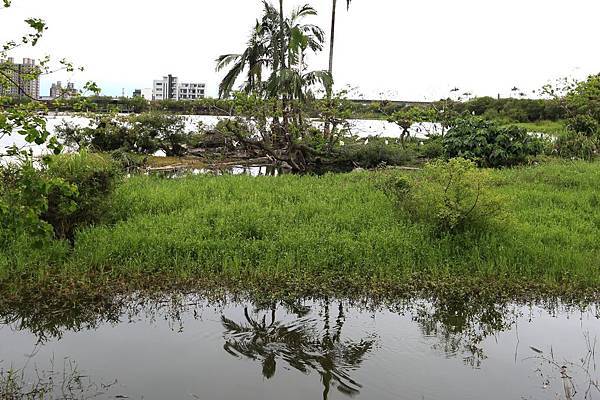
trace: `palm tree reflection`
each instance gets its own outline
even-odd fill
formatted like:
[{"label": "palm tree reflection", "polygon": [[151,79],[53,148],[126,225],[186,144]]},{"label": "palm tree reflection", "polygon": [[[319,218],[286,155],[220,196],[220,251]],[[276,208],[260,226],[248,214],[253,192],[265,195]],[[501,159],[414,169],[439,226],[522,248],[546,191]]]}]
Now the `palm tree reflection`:
[{"label": "palm tree reflection", "polygon": [[244,321],[239,323],[222,315],[221,320],[224,328],[225,350],[234,357],[244,357],[261,362],[263,376],[268,379],[274,377],[278,362],[283,362],[294,369],[307,374],[314,370],[320,375],[323,388],[323,399],[327,399],[332,386],[336,387],[339,391],[348,395],[358,394],[362,385],[351,378],[350,373],[360,367],[366,356],[375,346],[377,339],[372,335],[357,341],[342,338],[342,330],[345,320],[343,304],[339,302],[337,315],[332,327],[330,321],[330,301],[326,300],[321,312],[322,322],[322,329],[319,329],[319,321],[310,314],[311,309],[297,304],[283,304],[287,311],[282,319],[277,318],[277,306],[273,305],[267,310],[258,308],[251,314],[248,307],[244,307]]}]

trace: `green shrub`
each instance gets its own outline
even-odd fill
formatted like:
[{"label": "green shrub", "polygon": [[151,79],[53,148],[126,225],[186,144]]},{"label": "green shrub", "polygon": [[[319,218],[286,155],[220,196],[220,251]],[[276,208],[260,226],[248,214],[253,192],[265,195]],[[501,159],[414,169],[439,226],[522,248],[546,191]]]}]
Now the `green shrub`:
[{"label": "green shrub", "polygon": [[474,162],[461,158],[455,158],[448,161],[439,160],[426,165],[422,172],[409,177],[405,175],[391,178],[386,185],[386,192],[395,199],[400,210],[409,218],[415,222],[428,224],[438,234],[451,234],[471,230],[484,229],[493,219],[499,215],[501,209],[499,200],[490,193],[490,174],[488,170],[478,169]]},{"label": "green shrub", "polygon": [[185,130],[185,118],[177,115],[158,112],[149,112],[130,117],[128,121],[131,130],[131,134],[136,140],[134,149],[129,149],[144,154],[152,154],[159,150],[163,150],[167,156],[182,156],[187,152],[186,147],[188,143],[188,135]]},{"label": "green shrub", "polygon": [[589,137],[600,136],[600,123],[589,115],[578,115],[567,120],[567,128],[572,131],[583,134]]},{"label": "green shrub", "polygon": [[73,242],[76,229],[85,226],[100,222],[107,211],[109,206],[109,198],[118,183],[120,172],[118,165],[108,157],[83,151],[78,153],[55,156],[48,160],[45,174],[52,179],[59,179],[77,188],[70,193],[63,190],[51,189],[48,194],[48,208],[42,215],[42,219],[52,225],[56,237],[60,239],[68,239]]},{"label": "green shrub", "polygon": [[110,153],[110,155],[113,160],[120,165],[122,170],[126,172],[132,172],[138,170],[147,165],[148,157],[146,156],[121,150],[116,150]]},{"label": "green shrub", "polygon": [[600,74],[589,76],[587,80],[579,82],[571,89],[565,97],[566,102],[566,106],[572,116],[585,115],[600,123]]},{"label": "green shrub", "polygon": [[90,126],[81,127],[71,123],[65,122],[56,128],[57,135],[65,144],[81,149],[90,148],[96,151],[103,152],[123,151],[132,153],[151,154],[163,149],[167,156],[181,156],[187,153],[187,149],[193,140],[194,134],[185,131],[185,117],[158,112],[147,112],[137,115],[124,116],[108,115],[95,117]]},{"label": "green shrub", "polygon": [[414,149],[416,145],[414,142],[404,145],[397,143],[392,139],[369,138],[367,143],[361,139],[359,142],[351,143],[340,147],[340,158],[345,161],[354,163],[358,166],[365,168],[373,168],[383,164],[388,165],[401,165],[412,162],[416,157],[416,152]]},{"label": "green shrub", "polygon": [[600,123],[595,119],[589,115],[585,114],[580,114],[568,120],[566,133],[558,137],[554,144],[554,152],[563,158],[591,160],[597,156],[600,149]]},{"label": "green shrub", "polygon": [[111,116],[101,116],[96,121],[96,126],[83,128],[87,132],[81,136],[90,138],[90,146],[95,150],[108,152],[120,149],[133,149],[137,139],[131,134],[130,130],[122,119]]},{"label": "green shrub", "polygon": [[437,137],[426,140],[421,147],[420,150],[421,155],[429,159],[434,159],[442,157],[444,155],[444,151],[443,142],[441,137]]},{"label": "green shrub", "polygon": [[531,156],[535,156],[541,153],[543,149],[543,141],[539,138],[529,135],[525,129],[515,126],[500,126],[493,122],[477,117],[470,117],[456,120],[453,126],[443,139],[445,155],[449,158],[460,157],[474,161],[484,167],[498,167],[518,165],[526,162]]},{"label": "green shrub", "polygon": [[44,174],[30,162],[19,165],[9,165],[0,167],[0,249],[8,258],[10,263],[15,262],[18,248],[28,247],[41,248],[52,236],[52,226],[42,219],[41,215],[48,211],[48,197],[51,192],[58,193],[64,196],[73,195],[76,191],[76,187],[59,178],[52,178]]},{"label": "green shrub", "polygon": [[98,151],[108,152],[120,149],[132,148],[135,143],[135,137],[132,136],[123,118],[112,115],[103,115],[94,117],[89,126],[83,127],[70,122],[64,121],[55,128],[56,135],[65,145],[80,149],[91,148]]},{"label": "green shrub", "polygon": [[574,131],[570,130],[558,137],[554,145],[554,150],[556,154],[563,158],[576,159],[591,160],[598,155],[600,148],[600,142],[598,138]]}]

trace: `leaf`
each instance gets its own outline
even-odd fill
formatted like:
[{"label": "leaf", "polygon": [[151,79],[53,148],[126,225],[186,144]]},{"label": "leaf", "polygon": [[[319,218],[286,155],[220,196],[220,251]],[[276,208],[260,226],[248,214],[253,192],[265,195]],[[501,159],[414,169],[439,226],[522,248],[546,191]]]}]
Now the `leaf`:
[{"label": "leaf", "polygon": [[530,349],[539,354],[543,354],[544,353],[543,351],[536,348],[532,346],[530,346]]}]

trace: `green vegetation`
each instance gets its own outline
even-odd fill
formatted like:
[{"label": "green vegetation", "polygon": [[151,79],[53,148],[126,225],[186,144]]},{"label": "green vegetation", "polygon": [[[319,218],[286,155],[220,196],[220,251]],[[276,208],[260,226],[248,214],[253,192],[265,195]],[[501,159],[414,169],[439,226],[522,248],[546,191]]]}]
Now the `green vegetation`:
[{"label": "green vegetation", "polygon": [[200,132],[188,132],[185,128],[186,119],[180,116],[161,112],[149,112],[140,114],[126,115],[92,115],[90,124],[84,127],[68,122],[64,122],[56,128],[56,134],[64,144],[79,149],[89,149],[101,152],[109,152],[118,151],[150,155],[160,150],[170,157],[176,157],[186,155],[187,149],[198,143]]},{"label": "green vegetation", "polygon": [[469,117],[467,118],[458,118],[443,139],[445,153],[448,158],[461,157],[472,160],[484,167],[498,167],[520,165],[543,152],[543,140],[529,134],[525,129],[514,126],[502,126],[479,117]]},{"label": "green vegetation", "polygon": [[[79,230],[72,251],[59,240],[42,249],[36,249],[21,241],[12,261],[5,252],[0,259],[0,286],[5,291],[21,284],[76,281],[102,283],[125,282],[132,287],[139,281],[160,277],[174,280],[217,279],[223,283],[236,282],[243,286],[289,284],[294,281],[306,289],[329,290],[341,282],[374,290],[377,286],[410,284],[413,290],[447,282],[479,280],[470,290],[476,290],[481,281],[500,286],[514,283],[513,289],[528,285],[546,288],[562,287],[566,290],[597,290],[599,284],[600,246],[596,239],[600,233],[600,197],[597,191],[600,163],[557,162],[531,167],[491,171],[491,185],[486,191],[492,199],[502,199],[502,217],[495,216],[488,230],[460,230],[447,234],[410,215],[410,208],[400,212],[395,201],[379,189],[393,176],[420,176],[419,172],[370,172],[316,176],[249,177],[245,176],[193,177],[171,180],[141,176],[131,178],[118,188],[114,197],[112,211],[103,224]],[[420,204],[423,212],[428,204]]]},{"label": "green vegetation", "polygon": [[53,226],[56,238],[67,239],[73,242],[76,229],[99,222],[107,211],[108,201],[119,181],[121,173],[119,166],[110,158],[82,151],[81,153],[67,154],[54,157],[48,161],[44,174],[53,179],[61,181],[75,189],[67,192],[54,188],[48,192],[48,205],[42,216],[42,220],[46,221]]},{"label": "green vegetation", "polygon": [[[324,49],[325,33],[319,26],[304,22],[318,14],[309,4],[283,14],[283,0],[279,0],[279,9],[265,0],[261,17],[252,27],[248,41],[239,54],[225,54],[217,59],[217,70],[225,71],[219,93],[227,99],[180,102],[148,103],[141,99],[115,100],[98,97],[48,103],[0,98],[0,138],[17,135],[60,154],[63,145],[47,131],[43,112],[53,107],[85,111],[106,111],[110,114],[96,115],[92,127],[63,126],[57,131],[66,144],[79,148],[80,153],[36,159],[26,148],[8,147],[0,153],[0,176],[0,294],[13,294],[24,288],[66,294],[78,287],[93,293],[114,286],[128,291],[151,283],[202,281],[244,287],[260,286],[279,291],[291,286],[323,294],[336,287],[373,293],[384,288],[456,290],[468,293],[495,287],[547,291],[597,293],[600,281],[598,235],[600,227],[597,186],[600,164],[565,159],[596,160],[600,147],[600,78],[595,76],[557,88],[544,87],[545,100],[476,98],[465,102],[448,99],[413,107],[386,101],[364,104],[349,102],[346,92],[333,92],[331,71],[313,71],[305,61]],[[191,177],[169,180],[135,174],[158,149],[172,158],[207,153],[206,159],[263,159],[296,174],[274,178],[238,176]],[[386,119],[404,129],[399,140],[350,138],[347,119],[357,114]],[[183,117],[163,112],[223,114],[231,117],[209,132],[200,125],[195,133],[186,131]],[[19,45],[35,45],[45,29],[42,20],[27,20],[32,34],[2,45],[1,60]],[[440,123],[442,130],[423,140],[408,137],[412,124],[425,121]],[[342,175],[309,176],[309,172],[359,167],[379,169]],[[511,122],[540,126],[555,138],[537,138]],[[393,170],[385,166],[427,164],[419,171]],[[0,62],[0,84],[8,84],[9,64]],[[539,163],[545,155],[564,158],[528,167],[514,166]],[[99,89],[91,82],[85,88],[98,96]],[[119,185],[123,171],[134,174]],[[68,72],[75,69],[70,63],[60,62]],[[141,114],[117,116],[116,110]],[[474,163],[499,170],[476,169]],[[235,85],[243,77],[245,82],[238,92]],[[313,117],[322,122],[322,127],[313,125]]]},{"label": "green vegetation", "polygon": [[392,194],[405,218],[414,222],[429,226],[433,235],[441,236],[470,231],[478,231],[483,232],[492,225],[494,220],[501,212],[501,202],[490,192],[490,171],[477,168],[476,163],[459,157],[446,162],[440,160],[426,165],[422,172],[411,177],[403,175],[397,175],[384,184],[384,190]]},{"label": "green vegetation", "polygon": [[534,122],[517,123],[507,124],[508,125],[514,125],[524,129],[531,133],[542,133],[550,136],[555,137],[559,136],[564,133],[566,129],[566,125],[565,121],[560,121],[541,120]]}]

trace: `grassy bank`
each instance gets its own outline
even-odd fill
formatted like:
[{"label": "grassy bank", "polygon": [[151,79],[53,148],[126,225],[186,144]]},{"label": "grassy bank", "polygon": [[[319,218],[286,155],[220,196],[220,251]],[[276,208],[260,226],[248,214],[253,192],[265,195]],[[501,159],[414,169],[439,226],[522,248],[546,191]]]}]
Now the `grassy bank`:
[{"label": "grassy bank", "polygon": [[555,121],[542,120],[537,122],[517,123],[512,123],[508,125],[515,125],[527,129],[528,132],[539,133],[543,133],[555,137],[562,135],[566,132],[566,121],[561,120]]},{"label": "grassy bank", "polygon": [[282,288],[290,286],[300,290],[353,290],[361,288],[374,291],[390,288],[405,290],[465,285],[467,290],[482,290],[482,283],[507,290],[562,292],[585,291],[595,293],[600,287],[600,163],[553,162],[536,166],[494,171],[494,191],[502,197],[506,213],[492,228],[484,233],[467,233],[450,236],[438,235],[426,226],[412,222],[397,211],[394,202],[378,189],[384,173],[372,172],[316,176],[249,177],[245,176],[199,176],[172,180],[142,176],[130,178],[117,190],[108,220],[114,222],[79,231],[73,250],[63,241],[43,250],[34,250],[25,240],[13,250],[17,263],[10,265],[7,255],[0,256],[0,290],[14,293],[21,286],[50,285],[114,285],[122,288],[152,285],[154,280],[165,283],[199,281],[243,287]]}]

